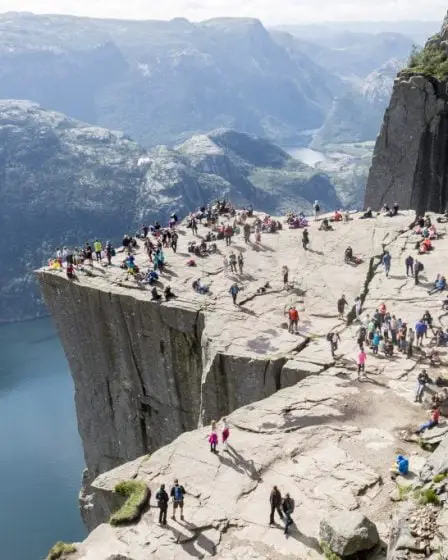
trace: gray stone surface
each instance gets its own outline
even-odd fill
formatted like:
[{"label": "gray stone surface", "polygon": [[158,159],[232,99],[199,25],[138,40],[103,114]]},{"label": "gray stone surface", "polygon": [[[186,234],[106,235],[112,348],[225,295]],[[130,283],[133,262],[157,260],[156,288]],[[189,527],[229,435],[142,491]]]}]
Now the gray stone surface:
[{"label": "gray stone surface", "polygon": [[420,479],[424,482],[428,482],[435,476],[441,474],[448,473],[448,437],[446,434],[442,441],[435,451],[429,456],[420,473]]},{"label": "gray stone surface", "polygon": [[378,544],[379,540],[379,536],[376,526],[364,515],[360,512],[356,511],[343,511],[322,520],[320,524],[320,536],[321,540],[328,544],[329,548],[337,554],[343,557],[350,556],[363,551],[370,550]]},{"label": "gray stone surface", "polygon": [[[391,98],[375,148],[365,196],[365,205],[377,210],[385,203],[391,205],[396,201],[404,208],[413,208],[419,213],[429,210],[440,212],[446,209],[448,198],[447,178],[448,168],[447,152],[448,124],[446,108],[448,100],[447,85],[436,78],[415,74],[407,70],[401,73],[396,80]],[[445,26],[440,37],[442,41],[448,39],[448,32]]]}]

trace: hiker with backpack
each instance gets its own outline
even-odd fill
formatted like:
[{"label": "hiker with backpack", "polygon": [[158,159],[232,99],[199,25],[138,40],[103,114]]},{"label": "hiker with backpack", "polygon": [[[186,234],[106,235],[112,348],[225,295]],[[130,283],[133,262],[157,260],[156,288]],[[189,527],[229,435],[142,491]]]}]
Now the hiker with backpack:
[{"label": "hiker with backpack", "polygon": [[175,478],[174,485],[171,489],[170,493],[173,500],[173,509],[172,520],[176,520],[175,514],[178,507],[180,510],[180,519],[184,521],[183,511],[185,490],[183,486],[179,484],[178,479]]},{"label": "hiker with backpack", "polygon": [[165,489],[165,485],[161,484],[160,488],[155,497],[158,503],[159,511],[159,522],[162,526],[167,524],[167,514],[169,499],[168,495]]},{"label": "hiker with backpack", "polygon": [[340,336],[337,332],[329,332],[327,335],[327,339],[330,343],[331,354],[334,359],[335,357],[335,351],[336,353],[338,347],[338,343],[341,341]]},{"label": "hiker with backpack", "polygon": [[289,526],[293,524],[293,520],[292,520],[291,516],[294,511],[295,505],[294,500],[291,498],[289,493],[287,493],[283,501],[282,506],[284,517],[285,526],[284,531],[285,535],[288,534]]}]

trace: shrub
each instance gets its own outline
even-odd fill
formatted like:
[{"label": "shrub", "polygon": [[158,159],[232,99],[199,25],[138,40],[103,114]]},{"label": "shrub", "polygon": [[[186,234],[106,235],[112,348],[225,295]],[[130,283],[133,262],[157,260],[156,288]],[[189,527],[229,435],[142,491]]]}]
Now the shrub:
[{"label": "shrub", "polygon": [[143,482],[137,481],[124,481],[116,484],[114,491],[118,494],[127,498],[125,502],[121,508],[111,516],[109,523],[112,525],[120,525],[137,521],[141,518],[142,511],[148,500],[149,492],[147,486]]},{"label": "shrub", "polygon": [[440,500],[438,496],[433,488],[429,488],[420,492],[419,501],[421,505],[425,505],[429,504],[438,505],[440,504]]},{"label": "shrub", "polygon": [[447,473],[440,473],[442,474],[435,475],[432,480],[433,480],[434,483],[438,483],[441,482],[448,476]]},{"label": "shrub", "polygon": [[[408,62],[408,69],[414,72],[430,76],[433,76],[441,80],[448,78],[448,56],[444,47],[436,42],[429,41],[423,49],[420,49],[414,45]],[[437,41],[437,37],[433,37],[433,41]]]},{"label": "shrub", "polygon": [[320,544],[321,547],[327,560],[342,560],[342,558],[331,550],[329,544],[325,541],[321,541]]},{"label": "shrub", "polygon": [[56,560],[65,557],[65,556],[76,552],[76,547],[72,544],[70,544],[59,541],[51,548],[47,556],[47,560]]},{"label": "shrub", "polygon": [[398,492],[400,501],[404,501],[405,500],[412,489],[412,485],[398,485]]}]

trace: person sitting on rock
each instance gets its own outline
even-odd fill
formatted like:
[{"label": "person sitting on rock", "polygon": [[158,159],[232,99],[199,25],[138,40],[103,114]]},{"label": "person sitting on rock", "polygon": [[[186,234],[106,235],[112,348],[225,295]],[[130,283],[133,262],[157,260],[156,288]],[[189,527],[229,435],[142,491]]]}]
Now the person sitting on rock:
[{"label": "person sitting on rock", "polygon": [[437,292],[445,290],[446,286],[446,278],[442,275],[438,275],[434,283],[434,287],[432,289],[428,290],[428,294],[431,295]]},{"label": "person sitting on rock", "polygon": [[342,221],[343,217],[341,211],[337,210],[336,210],[333,217],[333,221],[336,222]]},{"label": "person sitting on rock", "polygon": [[392,478],[395,479],[395,477],[399,474],[405,476],[409,473],[409,460],[405,457],[401,455],[398,455],[394,464],[390,470],[392,474]]},{"label": "person sitting on rock", "polygon": [[159,301],[162,297],[158,292],[156,287],[154,286],[151,291],[152,300],[155,301]]},{"label": "person sitting on rock", "polygon": [[432,248],[432,243],[430,239],[429,238],[425,238],[419,247],[419,254],[425,254],[431,251],[433,247]]},{"label": "person sitting on rock", "polygon": [[328,218],[323,218],[323,219],[319,228],[319,230],[328,231],[332,230],[333,229],[329,222]]},{"label": "person sitting on rock", "polygon": [[169,300],[177,297],[172,291],[170,285],[166,286],[164,290],[164,294],[166,301],[170,301]]},{"label": "person sitting on rock", "polygon": [[440,410],[438,406],[435,406],[431,409],[430,414],[430,419],[419,427],[417,431],[415,432],[418,436],[419,435],[423,432],[428,429],[432,429],[433,427],[438,425],[440,417]]},{"label": "person sitting on rock", "polygon": [[353,250],[351,246],[350,246],[348,247],[347,247],[344,254],[345,262],[348,263],[352,262],[353,258]]},{"label": "person sitting on rock", "polygon": [[305,251],[308,249],[308,246],[310,242],[308,230],[305,228],[302,235],[302,245]]},{"label": "person sitting on rock", "polygon": [[208,286],[202,283],[201,279],[196,279],[198,280],[193,281],[192,286],[195,291],[200,294],[204,294],[208,292],[209,290]]},{"label": "person sitting on rock", "polygon": [[392,213],[391,215],[392,217],[398,215],[399,210],[399,206],[397,202],[395,202],[392,209]]},{"label": "person sitting on rock", "polygon": [[373,215],[372,210],[369,206],[366,211],[364,213],[360,218],[361,219],[368,219],[373,218]]},{"label": "person sitting on rock", "polygon": [[74,269],[74,265],[71,263],[67,263],[66,274],[68,279],[75,279],[76,277]]}]

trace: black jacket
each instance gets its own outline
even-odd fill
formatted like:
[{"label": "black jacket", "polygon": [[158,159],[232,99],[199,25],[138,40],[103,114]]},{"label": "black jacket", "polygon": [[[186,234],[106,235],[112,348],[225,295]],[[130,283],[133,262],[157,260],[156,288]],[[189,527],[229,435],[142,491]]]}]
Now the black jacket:
[{"label": "black jacket", "polygon": [[270,496],[270,502],[271,506],[275,507],[279,507],[282,503],[282,499],[280,491],[278,489],[276,490],[272,489]]},{"label": "black jacket", "polygon": [[168,494],[167,493],[164,489],[160,489],[155,496],[159,507],[164,508],[162,507],[167,507],[169,500]]}]

